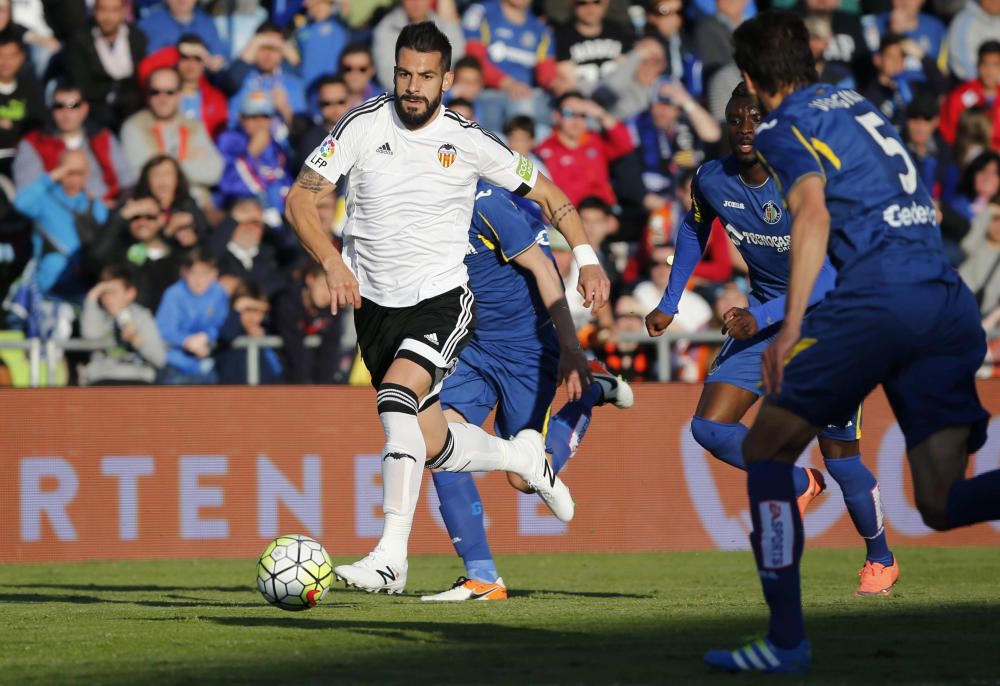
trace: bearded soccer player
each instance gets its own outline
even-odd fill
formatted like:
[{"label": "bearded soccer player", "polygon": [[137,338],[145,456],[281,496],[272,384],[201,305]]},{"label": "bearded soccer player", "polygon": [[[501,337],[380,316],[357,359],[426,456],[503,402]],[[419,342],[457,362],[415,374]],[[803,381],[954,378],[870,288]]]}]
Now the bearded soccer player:
[{"label": "bearded soccer player", "polygon": [[[386,437],[382,455],[384,529],[376,549],[363,560],[334,569],[348,584],[372,592],[402,593],[406,585],[408,540],[426,461],[445,471],[508,471],[527,482],[561,521],[571,520],[575,503],[545,457],[542,435],[528,428],[507,442],[471,424],[446,421],[439,400],[439,390],[475,329],[475,309],[464,260],[476,186],[479,177],[539,203],[546,218],[573,243],[581,273],[581,291],[588,306],[599,307],[607,301],[610,285],[587,241],[577,213],[564,194],[524,158],[507,147],[495,135],[441,107],[442,95],[452,84],[450,43],[432,22],[422,22],[405,27],[396,42],[395,93],[376,97],[348,112],[308,159],[286,200],[287,216],[308,251],[325,269],[334,311],[353,303],[360,350],[377,392],[377,407]],[[349,172],[348,221],[344,231],[344,255],[338,254],[320,225],[315,205]]]},{"label": "bearded soccer player", "polygon": [[[742,24],[733,35],[736,63],[766,116],[757,129],[756,145],[759,157],[775,181],[792,215],[790,271],[783,325],[762,358],[762,380],[767,397],[743,444],[753,529],[750,539],[771,618],[767,637],[731,651],[715,650],[704,655],[708,665],[732,671],[806,673],[812,664],[802,611],[799,567],[804,541],[793,476],[795,460],[822,427],[845,422],[871,390],[882,384],[906,441],[916,504],[927,526],[940,531],[1000,518],[1000,469],[964,479],[969,454],[984,445],[989,417],[976,395],[975,374],[987,350],[975,298],[944,256],[934,205],[903,143],[887,119],[857,92],[818,83],[807,30],[800,19],[786,12],[767,11]],[[806,318],[810,297],[827,255],[838,274],[836,285]]]}]

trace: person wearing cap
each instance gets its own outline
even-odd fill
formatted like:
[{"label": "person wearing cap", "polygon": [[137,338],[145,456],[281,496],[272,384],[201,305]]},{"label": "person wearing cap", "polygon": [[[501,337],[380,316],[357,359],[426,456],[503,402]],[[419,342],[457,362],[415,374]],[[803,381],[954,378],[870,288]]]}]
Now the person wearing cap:
[{"label": "person wearing cap", "polygon": [[151,73],[146,85],[148,107],[131,116],[121,127],[121,141],[126,157],[133,169],[141,169],[148,160],[157,155],[169,155],[177,160],[192,186],[192,194],[201,202],[207,198],[207,189],[217,183],[222,173],[223,161],[211,138],[200,120],[191,120],[183,116],[179,109],[181,80],[178,70],[171,68],[159,68]]},{"label": "person wearing cap", "polygon": [[181,36],[176,45],[165,47],[149,55],[139,64],[138,71],[140,81],[145,82],[154,70],[165,67],[176,68],[181,78],[180,110],[187,119],[200,119],[214,141],[225,128],[228,120],[228,102],[223,92],[209,81],[206,73],[208,66],[212,63],[211,56],[202,38],[195,34],[186,34]]},{"label": "person wearing cap", "polygon": [[281,216],[284,210],[284,199],[292,181],[287,168],[287,159],[283,148],[274,139],[271,132],[271,120],[276,112],[276,107],[267,93],[255,91],[247,94],[239,103],[239,123],[237,128],[223,133],[219,139],[219,149],[225,161],[225,167],[215,196],[217,206],[229,207],[238,200],[249,196],[256,198],[264,209],[263,218],[265,224],[273,229],[282,225]]}]

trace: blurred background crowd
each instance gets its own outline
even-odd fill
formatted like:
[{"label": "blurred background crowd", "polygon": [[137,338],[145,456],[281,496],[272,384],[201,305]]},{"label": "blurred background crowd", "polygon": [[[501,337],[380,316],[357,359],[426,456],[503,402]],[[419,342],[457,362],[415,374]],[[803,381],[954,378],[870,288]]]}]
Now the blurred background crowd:
[{"label": "blurred background crowd", "polygon": [[[450,108],[501,134],[511,147],[533,159],[572,199],[613,283],[613,302],[595,319],[570,295],[582,344],[614,371],[632,380],[657,380],[656,347],[623,334],[643,332],[643,316],[657,305],[671,270],[675,230],[691,204],[690,179],[701,162],[727,154],[723,109],[740,76],[731,56],[729,34],[764,6],[757,0],[485,0],[23,0],[0,0],[0,340],[81,338],[104,343],[99,351],[66,355],[49,384],[156,383],[247,383],[247,350],[233,342],[279,335],[284,345],[253,352],[261,383],[365,383],[349,313],[332,317],[322,272],[309,262],[282,216],[285,195],[304,159],[351,106],[392,87],[395,39],[406,23],[432,20],[451,38],[455,85],[445,98]],[[1000,0],[772,0],[804,16],[822,81],[859,90],[897,126],[941,211],[943,241],[956,268],[979,298],[986,329],[1000,323]],[[718,224],[670,331],[691,332],[718,328],[723,311],[746,304],[746,267]],[[672,348],[670,380],[702,381],[718,346],[681,342]],[[21,350],[0,350],[0,384],[23,383],[26,361]],[[323,201],[320,217],[337,243],[345,219],[344,196],[339,193]],[[557,233],[550,232],[556,261],[571,292],[576,278],[571,252]]]}]

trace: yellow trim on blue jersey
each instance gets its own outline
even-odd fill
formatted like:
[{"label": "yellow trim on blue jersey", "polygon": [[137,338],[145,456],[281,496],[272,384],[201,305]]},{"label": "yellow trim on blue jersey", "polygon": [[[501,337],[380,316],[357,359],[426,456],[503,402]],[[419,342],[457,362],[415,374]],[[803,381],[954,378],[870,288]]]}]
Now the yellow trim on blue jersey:
[{"label": "yellow trim on blue jersey", "polygon": [[860,440],[862,437],[862,418],[863,404],[859,406],[855,417],[856,435],[856,440]]},{"label": "yellow trim on blue jersey", "polygon": [[528,250],[536,244],[534,241],[514,255],[508,256],[504,253],[500,236],[496,230],[485,216],[478,211],[477,214],[490,230],[493,234],[496,242],[495,246],[486,239],[483,235],[478,233],[479,237],[490,250],[498,251],[502,259],[505,263],[509,263]]},{"label": "yellow trim on blue jersey", "polygon": [[543,440],[543,444],[547,438],[547,434],[549,427],[551,415],[552,405],[550,404],[547,409],[546,412],[541,433]]},{"label": "yellow trim on blue jersey", "polygon": [[801,338],[795,345],[783,362],[783,367],[788,365],[795,357],[812,346],[817,343],[817,339],[813,338]]},{"label": "yellow trim on blue jersey", "polygon": [[946,74],[948,67],[948,59],[949,57],[947,40],[943,40],[940,46],[939,54],[937,60],[937,65],[942,74]]},{"label": "yellow trim on blue jersey", "polygon": [[791,128],[794,134],[799,141],[813,157],[820,169],[821,174],[825,177],[825,171],[823,170],[822,163],[817,152],[810,144],[799,130],[793,124]]},{"label": "yellow trim on blue jersey", "polygon": [[839,158],[826,143],[814,137],[811,140],[812,145],[816,152],[823,156],[825,158],[833,165],[835,169],[840,170],[842,166],[841,160]]},{"label": "yellow trim on blue jersey", "polygon": [[767,161],[763,154],[757,148],[756,153],[758,158],[770,176],[775,180],[778,192],[782,194],[782,185],[780,179],[772,166]]},{"label": "yellow trim on blue jersey", "polygon": [[697,201],[696,197],[693,192],[691,195],[693,214],[694,221],[699,224],[703,223],[701,209]]},{"label": "yellow trim on blue jersey", "polygon": [[546,33],[543,34],[536,53],[536,59],[540,62],[544,61],[547,56],[546,54],[548,50],[549,35]]}]

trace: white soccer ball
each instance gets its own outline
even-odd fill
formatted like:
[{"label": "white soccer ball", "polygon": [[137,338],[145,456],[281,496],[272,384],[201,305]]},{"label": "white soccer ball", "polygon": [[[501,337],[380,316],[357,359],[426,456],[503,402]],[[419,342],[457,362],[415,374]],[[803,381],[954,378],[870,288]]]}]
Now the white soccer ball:
[{"label": "white soccer ball", "polygon": [[325,596],[333,580],[333,567],[329,556],[321,544],[308,536],[294,534],[282,536],[269,543],[260,556],[257,567],[257,587],[268,603],[285,610],[296,611],[308,609],[314,606]]}]

